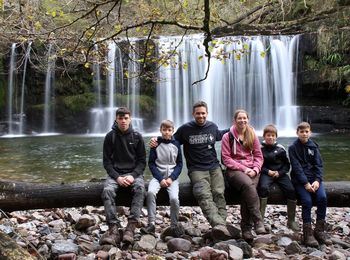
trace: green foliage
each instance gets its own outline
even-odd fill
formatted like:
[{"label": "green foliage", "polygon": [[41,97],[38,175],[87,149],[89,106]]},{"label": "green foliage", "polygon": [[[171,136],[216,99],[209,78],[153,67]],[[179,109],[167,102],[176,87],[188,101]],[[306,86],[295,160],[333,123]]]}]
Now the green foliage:
[{"label": "green foliage", "polygon": [[321,58],[321,63],[333,66],[340,66],[338,65],[342,64],[343,59],[343,55],[339,53],[331,53],[322,57]]},{"label": "green foliage", "polygon": [[96,98],[94,94],[92,93],[87,93],[83,94],[63,97],[62,101],[67,109],[73,112],[79,112],[84,111],[91,107],[95,104],[96,100]]}]

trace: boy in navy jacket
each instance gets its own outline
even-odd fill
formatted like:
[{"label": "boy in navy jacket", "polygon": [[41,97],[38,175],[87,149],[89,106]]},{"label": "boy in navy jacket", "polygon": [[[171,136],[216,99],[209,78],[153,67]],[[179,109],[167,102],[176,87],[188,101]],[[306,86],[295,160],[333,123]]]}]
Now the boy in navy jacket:
[{"label": "boy in navy jacket", "polygon": [[[308,246],[317,247],[320,243],[329,245],[333,243],[325,232],[325,222],[327,202],[327,198],[323,183],[323,164],[318,145],[310,139],[311,133],[311,128],[310,124],[306,122],[302,122],[297,127],[297,132],[298,138],[289,148],[289,155],[292,167],[291,178],[297,194],[299,195],[302,206],[303,236],[304,244]],[[317,213],[316,226],[314,232],[312,232],[311,217],[311,210],[313,205],[313,201],[315,201],[317,208]]]}]

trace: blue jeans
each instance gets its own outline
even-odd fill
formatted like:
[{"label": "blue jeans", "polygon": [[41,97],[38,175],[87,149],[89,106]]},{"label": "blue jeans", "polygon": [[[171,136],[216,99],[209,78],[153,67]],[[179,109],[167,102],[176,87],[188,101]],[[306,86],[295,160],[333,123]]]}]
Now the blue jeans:
[{"label": "blue jeans", "polygon": [[303,223],[311,223],[311,209],[313,205],[313,201],[316,204],[317,208],[316,214],[317,216],[317,220],[325,220],[326,215],[327,203],[327,196],[324,187],[323,183],[321,181],[319,188],[315,193],[311,193],[306,190],[303,185],[296,184],[295,187],[296,193],[299,195],[302,207],[302,217]]}]

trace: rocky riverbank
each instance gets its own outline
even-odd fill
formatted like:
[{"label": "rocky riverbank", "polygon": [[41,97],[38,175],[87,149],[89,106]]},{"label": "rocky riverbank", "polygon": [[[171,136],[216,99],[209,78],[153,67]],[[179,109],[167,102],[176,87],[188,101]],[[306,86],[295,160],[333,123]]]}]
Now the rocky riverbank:
[{"label": "rocky riverbank", "polygon": [[[233,239],[223,242],[213,241],[210,237],[210,226],[203,216],[199,207],[180,207],[180,220],[187,233],[183,238],[172,238],[167,229],[170,224],[170,207],[157,207],[156,237],[149,235],[141,235],[138,228],[136,234],[136,240],[133,246],[119,248],[111,246],[100,246],[98,242],[102,234],[108,230],[104,217],[103,207],[94,207],[55,209],[51,209],[32,211],[18,211],[6,215],[2,213],[0,221],[0,230],[9,235],[20,245],[38,259],[77,259],[81,260],[104,259],[223,259],[240,259],[244,258],[261,259],[350,259],[350,208],[329,208],[327,214],[328,229],[334,245],[328,246],[322,245],[318,248],[311,248],[301,245],[301,232],[294,233],[286,227],[287,218],[286,213],[286,207],[281,205],[270,205],[267,209],[265,223],[272,227],[269,234],[256,236],[251,246],[240,238],[239,225],[240,219],[239,206],[229,206],[227,222],[232,224],[230,229]],[[125,207],[119,207],[118,212],[121,216],[123,228],[127,221],[125,216],[129,214],[129,209]],[[147,226],[147,212],[144,208],[140,226]],[[298,206],[298,217],[300,226],[301,211]]]}]

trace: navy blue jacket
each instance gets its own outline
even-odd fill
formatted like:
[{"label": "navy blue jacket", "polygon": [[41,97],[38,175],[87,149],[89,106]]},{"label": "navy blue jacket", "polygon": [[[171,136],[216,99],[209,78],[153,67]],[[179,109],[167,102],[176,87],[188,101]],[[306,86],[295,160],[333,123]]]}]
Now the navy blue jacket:
[{"label": "navy blue jacket", "polygon": [[308,183],[312,183],[317,180],[317,181],[321,182],[323,178],[323,163],[317,143],[309,139],[307,143],[303,144],[298,138],[288,149],[292,169],[291,176],[292,182],[296,184],[306,185]]}]

